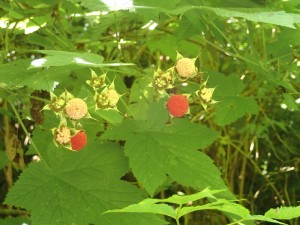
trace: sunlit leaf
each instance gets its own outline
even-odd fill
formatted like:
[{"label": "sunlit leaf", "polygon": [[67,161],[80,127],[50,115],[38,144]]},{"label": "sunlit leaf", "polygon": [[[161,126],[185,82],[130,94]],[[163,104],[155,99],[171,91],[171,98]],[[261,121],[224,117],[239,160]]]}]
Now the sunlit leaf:
[{"label": "sunlit leaf", "polygon": [[38,50],[37,52],[43,53],[47,55],[46,57],[38,59],[33,60],[29,68],[47,67],[52,66],[63,66],[72,64],[76,64],[88,66],[99,66],[103,62],[103,58],[102,56],[91,53],[86,53],[62,51],[48,50]]}]

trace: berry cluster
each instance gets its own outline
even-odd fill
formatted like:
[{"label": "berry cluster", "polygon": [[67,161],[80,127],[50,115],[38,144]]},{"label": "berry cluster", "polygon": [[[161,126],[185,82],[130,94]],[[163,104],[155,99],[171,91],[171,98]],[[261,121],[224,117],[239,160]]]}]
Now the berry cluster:
[{"label": "berry cluster", "polygon": [[[61,121],[58,127],[51,130],[54,136],[55,144],[60,145],[68,149],[76,151],[83,149],[87,143],[87,137],[84,130],[81,129],[81,125],[79,120],[83,118],[91,118],[88,112],[88,107],[84,99],[76,98],[71,94],[66,91],[59,96],[57,96],[51,92],[50,95],[50,103],[46,105],[43,109],[46,110],[50,110],[55,113],[59,117]],[[73,126],[71,127],[69,126],[70,122]],[[77,144],[72,144],[75,142]]]},{"label": "berry cluster", "polygon": [[60,145],[64,146],[64,147],[74,151],[79,151],[83,149],[86,146],[87,142],[87,136],[84,130],[77,130],[73,128],[69,128],[65,123],[61,123],[63,124],[60,124],[59,128],[54,128],[53,131],[55,143],[58,145]]},{"label": "berry cluster", "polygon": [[[202,82],[202,74],[195,65],[196,58],[192,58],[194,59],[184,57],[177,52],[177,59],[175,65],[165,71],[159,69],[155,71],[152,83],[150,84],[156,91],[162,95],[166,94],[168,89],[175,89],[176,85],[181,85],[183,81],[186,84],[188,79],[192,79],[201,85],[198,90],[194,92],[194,96],[196,96],[197,101],[206,109],[208,104],[216,103],[212,98],[214,88],[206,88],[207,80],[204,82]],[[172,116],[177,117],[181,117],[188,113],[189,113],[189,101],[190,95],[184,94],[175,94],[170,96],[168,101],[166,105],[169,112]]]},{"label": "berry cluster", "polygon": [[[60,145],[68,149],[75,151],[79,151],[84,148],[87,143],[87,136],[80,123],[80,120],[84,118],[92,118],[89,113],[87,104],[85,100],[86,99],[76,98],[69,92],[65,91],[65,92],[58,96],[51,92],[50,95],[50,103],[43,107],[44,110],[50,110],[56,114],[60,119],[60,123],[58,127],[51,129],[54,136],[54,140],[56,145]],[[114,87],[114,81],[109,86],[106,82],[106,74],[99,76],[91,69],[91,80],[87,80],[86,82],[94,91],[95,109],[113,110],[117,110],[117,104],[121,96],[117,92]]]},{"label": "berry cluster", "polygon": [[94,96],[94,100],[96,104],[96,110],[98,109],[111,110],[109,109],[117,110],[117,104],[121,96],[115,89],[114,83],[113,81],[110,85],[106,84],[106,74],[102,74],[101,76],[97,76],[97,74],[92,70],[91,69],[91,73],[92,77],[91,80],[88,80],[87,83],[88,84],[92,87],[95,93]]},{"label": "berry cluster", "polygon": [[170,89],[174,87],[173,85],[175,81],[175,76],[174,78],[173,74],[171,70],[165,71],[160,70],[162,69],[158,69],[154,74],[154,78],[152,84],[152,85],[158,92],[163,93],[166,89]]}]

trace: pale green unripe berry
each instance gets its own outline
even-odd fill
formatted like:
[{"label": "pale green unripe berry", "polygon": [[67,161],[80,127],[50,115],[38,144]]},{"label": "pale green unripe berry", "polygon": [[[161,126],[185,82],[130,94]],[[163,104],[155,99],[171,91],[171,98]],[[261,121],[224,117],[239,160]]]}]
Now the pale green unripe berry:
[{"label": "pale green unripe berry", "polygon": [[65,110],[66,114],[72,119],[74,120],[78,120],[82,118],[88,113],[88,109],[87,105],[85,101],[79,98],[74,98],[70,100],[69,100],[66,105]]},{"label": "pale green unripe berry", "polygon": [[194,64],[195,64],[195,60],[187,58],[181,58],[180,60],[179,58],[175,66],[176,71],[181,78],[189,78],[195,76],[197,72],[197,69]]}]

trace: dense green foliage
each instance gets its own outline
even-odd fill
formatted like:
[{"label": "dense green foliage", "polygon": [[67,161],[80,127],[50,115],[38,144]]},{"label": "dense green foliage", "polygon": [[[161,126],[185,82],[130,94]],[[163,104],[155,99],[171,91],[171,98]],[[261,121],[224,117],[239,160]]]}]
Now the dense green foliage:
[{"label": "dense green foliage", "polygon": [[[19,225],[23,223],[37,225],[86,225],[90,224],[121,225],[138,224],[142,225],[183,224],[195,225],[252,224],[256,221],[266,225],[271,223],[297,225],[299,221],[300,181],[300,143],[299,128],[300,78],[299,73],[300,59],[300,0],[244,0],[239,2],[231,0],[139,0],[127,1],[71,0],[1,0],[0,5],[0,126],[0,180],[1,192],[0,225]],[[189,112],[182,117],[176,119],[170,115],[166,106],[169,96],[175,93],[184,95],[189,100]],[[87,144],[81,151],[70,151],[69,137],[82,130],[87,134]],[[182,77],[175,66],[180,58],[190,58],[196,67],[190,77]],[[71,98],[83,99],[87,105],[76,106],[73,110],[88,110],[75,120],[65,108]]]}]

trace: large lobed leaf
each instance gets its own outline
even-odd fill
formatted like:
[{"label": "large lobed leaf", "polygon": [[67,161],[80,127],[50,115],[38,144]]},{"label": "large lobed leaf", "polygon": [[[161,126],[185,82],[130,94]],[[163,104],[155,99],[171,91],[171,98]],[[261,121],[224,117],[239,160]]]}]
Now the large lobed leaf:
[{"label": "large lobed leaf", "polygon": [[135,176],[144,187],[149,194],[153,195],[157,189],[166,179],[168,175],[182,185],[191,186],[195,188],[205,188],[209,186],[216,189],[227,189],[220,176],[220,172],[214,165],[212,160],[205,154],[196,149],[208,147],[217,137],[218,133],[202,125],[198,124],[192,123],[185,119],[174,119],[170,124],[166,124],[168,117],[168,113],[162,102],[150,104],[146,120],[138,120],[128,119],[123,121],[120,125],[114,126],[101,137],[116,140],[126,140],[125,153],[129,158],[129,163]]},{"label": "large lobed leaf", "polygon": [[236,96],[234,97],[228,97],[218,104],[216,112],[215,121],[219,126],[224,126],[230,124],[234,122],[238,119],[243,117],[247,113],[251,114],[255,114],[257,113],[259,109],[256,102],[253,98]]},{"label": "large lobed leaf", "polygon": [[[124,156],[122,150],[118,145],[111,143],[106,143],[102,144],[96,141],[89,140],[89,143],[85,149],[80,152],[74,152],[64,149],[56,147],[52,142],[39,146],[43,157],[42,161],[30,163],[28,167],[21,175],[10,191],[5,201],[6,204],[11,204],[31,211],[31,217],[33,224],[46,225],[60,225],[64,224],[85,225],[92,223],[97,224],[104,220],[106,224],[125,224],[133,219],[129,216],[122,216],[115,218],[105,215],[100,214],[109,209],[120,208],[141,200],[141,194],[138,189],[126,182],[119,179],[128,171],[127,159]],[[164,222],[156,217],[146,215],[142,215],[135,218],[137,222],[152,224],[163,224]],[[45,140],[50,141],[51,133],[46,131],[44,135]],[[36,138],[43,138],[39,134]]]},{"label": "large lobed leaf", "polygon": [[221,74],[215,73],[210,76],[209,82],[212,87],[216,87],[213,97],[218,101],[219,101],[216,105],[216,113],[214,119],[219,126],[223,126],[228,125],[236,121],[242,117],[247,114],[256,114],[259,109],[257,103],[254,98],[248,97],[240,96],[240,93],[244,90],[245,86],[242,80],[236,75],[225,76]]}]

